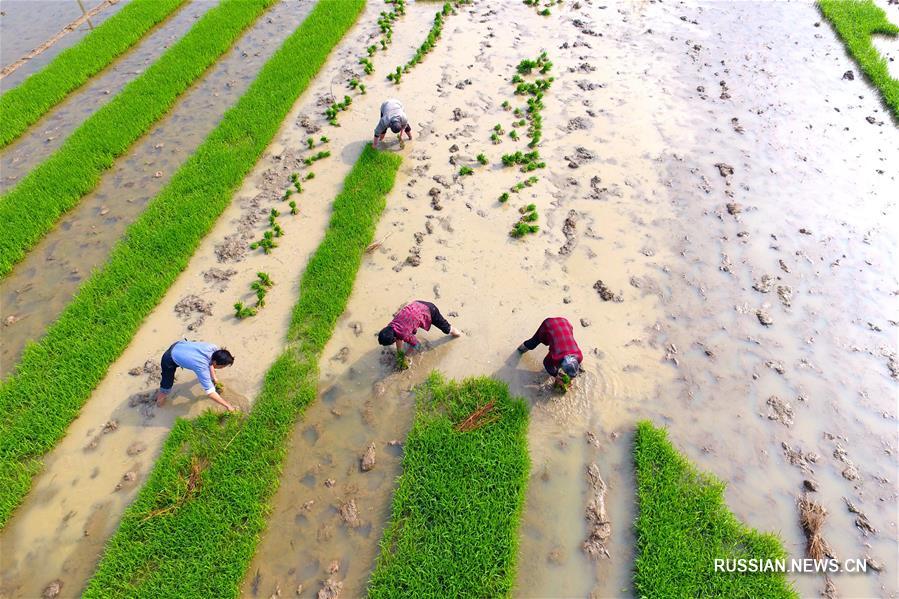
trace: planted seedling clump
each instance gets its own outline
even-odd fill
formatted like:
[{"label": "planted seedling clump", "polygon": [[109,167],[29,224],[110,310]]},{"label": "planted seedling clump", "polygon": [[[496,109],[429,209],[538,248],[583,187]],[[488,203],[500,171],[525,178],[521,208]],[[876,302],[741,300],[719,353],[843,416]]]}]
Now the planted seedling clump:
[{"label": "planted seedling clump", "polygon": [[485,165],[487,165],[489,161],[488,160],[485,154],[481,153],[477,155],[477,160],[480,164]]},{"label": "planted seedling clump", "polygon": [[471,167],[467,166],[460,167],[459,176],[473,175],[474,171]]},{"label": "planted seedling clump", "polygon": [[396,352],[395,369],[399,371],[403,371],[407,370],[410,366],[408,358],[406,352],[400,350]]},{"label": "planted seedling clump", "polygon": [[235,317],[241,320],[250,317],[255,316],[257,312],[254,308],[245,305],[240,300],[234,304],[235,313]]},{"label": "planted seedling clump", "polygon": [[563,394],[567,393],[571,385],[571,379],[565,372],[560,372],[558,378],[554,384],[554,388],[558,391]]},{"label": "planted seedling clump", "polygon": [[517,222],[513,225],[513,229],[509,232],[511,237],[520,238],[526,235],[536,233],[539,229],[538,225],[530,224],[538,219],[537,209],[535,204],[530,204],[519,209],[521,216]]}]

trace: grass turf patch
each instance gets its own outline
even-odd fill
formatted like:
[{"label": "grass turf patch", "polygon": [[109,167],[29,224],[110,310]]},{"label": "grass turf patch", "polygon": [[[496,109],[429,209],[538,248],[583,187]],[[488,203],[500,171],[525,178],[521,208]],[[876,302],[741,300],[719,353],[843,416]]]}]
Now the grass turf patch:
[{"label": "grass turf patch", "polygon": [[818,5],[823,15],[832,25],[844,43],[848,51],[874,86],[880,90],[883,100],[897,121],[899,121],[899,82],[890,76],[886,61],[880,54],[872,43],[872,35],[881,34],[893,37],[899,35],[899,27],[888,20],[885,11],[870,0],[819,0]]},{"label": "grass turf patch", "polygon": [[725,484],[711,475],[697,471],[671,444],[664,429],[654,427],[649,421],[641,421],[637,427],[634,452],[637,485],[638,515],[635,524],[637,543],[634,580],[636,596],[645,597],[797,597],[783,573],[740,573],[714,572],[714,559],[780,559],[788,557],[780,541],[774,534],[762,534],[741,524],[728,509],[724,501]]},{"label": "grass turf patch", "polygon": [[259,72],[251,86],[135,222],[112,251],[107,263],[90,277],[40,341],[27,347],[13,375],[0,383],[0,527],[30,489],[31,479],[39,469],[41,457],[59,441],[87,398],[131,340],[138,328],[187,264],[197,246],[229,203],[233,194],[275,134],[288,111],[324,63],[332,48],[355,22],[364,5],[364,0],[320,0],[310,14]]},{"label": "grass turf patch", "polygon": [[85,593],[85,597],[130,597],[135,596],[221,597],[236,596],[270,509],[269,500],[277,488],[288,437],[297,418],[316,397],[319,357],[348,301],[365,248],[370,244],[401,160],[397,154],[376,151],[366,146],[333,204],[331,220],[323,240],[308,263],[300,284],[300,293],[287,334],[286,348],[266,374],[262,390],[248,418],[207,413],[194,421],[179,420],[144,488],[126,513]]},{"label": "grass turf patch", "polygon": [[34,169],[0,199],[0,277],[5,276],[36,242],[52,229],[59,218],[78,203],[82,197],[96,186],[104,172],[141,136],[160,118],[169,111],[178,97],[231,47],[241,33],[255,21],[275,0],[222,0],[220,4],[203,15],[185,35],[140,76],[126,85],[115,98],[84,121],[50,157]]},{"label": "grass turf patch", "polygon": [[4,147],[17,138],[54,106],[136,43],[153,27],[164,20],[183,4],[186,0],[134,0],[88,34],[74,46],[62,52],[46,66],[0,97],[0,148]]},{"label": "grass turf patch", "polygon": [[[438,373],[432,373],[428,381],[418,389],[416,417],[404,447],[403,469],[393,501],[392,516],[381,543],[381,553],[369,584],[369,597],[509,597],[515,578],[519,524],[529,472],[527,445],[528,412],[524,400],[510,396],[507,384],[487,377],[468,379],[461,383],[445,382]],[[492,401],[492,409],[484,409]]]}]

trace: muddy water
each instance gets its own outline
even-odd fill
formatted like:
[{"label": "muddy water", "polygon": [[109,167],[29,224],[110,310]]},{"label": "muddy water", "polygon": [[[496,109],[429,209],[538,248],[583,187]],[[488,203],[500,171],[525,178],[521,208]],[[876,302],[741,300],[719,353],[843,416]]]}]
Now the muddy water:
[{"label": "muddy water", "polygon": [[[140,411],[127,405],[129,395],[152,389],[152,381],[126,375],[182,334],[227,344],[239,357],[224,381],[238,395],[253,398],[280,345],[305,259],[319,242],[334,193],[371,132],[379,101],[390,94],[406,101],[416,132],[375,237],[384,244],[363,262],[348,309],[323,355],[321,396],[298,425],[269,526],[243,587],[246,595],[315,594],[328,577],[344,583],[344,597],[362,594],[388,511],[400,458],[396,448],[411,420],[410,386],[436,367],[455,378],[484,374],[502,377],[532,405],[529,445],[533,467],[523,522],[516,597],[617,596],[632,594],[634,487],[630,454],[634,422],[646,417],[669,427],[672,440],[697,464],[728,482],[727,502],[742,522],[781,535],[792,557],[805,556],[795,503],[806,478],[820,487],[812,496],[831,512],[823,533],[841,559],[870,555],[886,566],[882,574],[835,576],[833,583],[841,596],[890,596],[896,589],[896,382],[890,378],[889,354],[896,351],[895,196],[898,136],[873,93],[811,4],[759,3],[696,4],[590,3],[567,3],[544,19],[519,2],[477,4],[449,20],[437,49],[396,88],[380,78],[420,41],[434,10],[413,6],[395,28],[394,44],[338,128],[326,128],[334,158],[316,165],[296,221],[282,218],[287,234],[274,254],[218,263],[215,252],[249,214],[268,210],[270,180],[286,181],[305,133],[295,125],[303,112],[322,122],[316,102],[369,42],[380,5],[373,4],[286,122],[285,130],[171,291],[94,394],[0,542],[58,565],[70,555],[88,573],[97,553],[92,541],[109,534],[152,462],[175,414],[195,414],[209,402],[187,402],[197,389],[183,374],[174,408]],[[524,148],[508,139],[492,147],[488,135],[496,122],[509,130],[512,118],[499,104],[512,96],[508,81],[518,61],[544,49],[549,50],[557,79],[545,101],[541,181],[502,207],[495,198],[524,175],[496,165],[501,154]],[[433,300],[466,335],[448,342],[435,330],[423,335],[433,346],[403,375],[389,374],[373,336],[403,302],[417,298]],[[585,373],[565,398],[542,389],[541,351],[519,358],[514,349],[548,315],[567,315],[586,354]],[[609,487],[608,508],[613,526],[609,560],[591,563],[580,550],[587,533],[585,465],[596,463]],[[278,282],[258,317],[238,324],[228,308],[263,268]],[[190,293],[213,303],[212,314],[193,332],[173,312],[176,302]],[[537,203],[541,233],[518,242],[506,236],[521,204]],[[86,540],[53,532],[59,522],[79,532],[94,523],[97,509],[107,518]],[[783,445],[820,455],[805,471],[787,461]],[[825,585],[819,575],[792,576],[801,595],[817,595]],[[843,497],[864,512],[877,534],[862,535]],[[376,469],[362,474],[357,461],[369,442],[376,445]],[[202,277],[212,267],[235,270],[224,289]],[[121,422],[88,454],[82,451],[111,417]],[[791,405],[792,419],[773,420],[772,394]],[[337,510],[353,498],[360,526],[349,527]],[[624,301],[603,302],[592,287],[599,278]],[[54,566],[28,575],[43,585],[67,569]],[[112,493],[126,468],[135,468],[134,486]],[[126,449],[136,440],[147,444],[138,467]],[[775,277],[767,294],[751,288],[765,274]],[[473,177],[453,178],[462,164],[473,164]],[[574,231],[562,232],[570,210],[577,212]],[[491,157],[491,167],[474,164],[480,151]],[[430,189],[437,189],[441,210],[432,209]],[[767,328],[756,316],[760,308],[772,318]],[[252,348],[253,360],[241,359],[241,348]],[[19,562],[2,570],[27,573]]]},{"label": "muddy water", "polygon": [[[347,358],[347,365],[328,363],[322,375],[323,395],[298,426],[272,520],[243,588],[246,595],[267,596],[277,590],[314,595],[328,577],[342,582],[349,597],[362,594],[378,540],[367,535],[368,518],[386,519],[392,484],[369,491],[357,461],[369,440],[379,448],[412,418],[394,416],[410,403],[405,387],[436,366],[452,377],[495,373],[533,404],[530,443],[533,469],[524,518],[516,597],[616,596],[632,594],[634,484],[631,457],[634,422],[647,417],[670,428],[673,441],[697,464],[728,482],[727,501],[741,521],[781,535],[792,558],[805,556],[795,503],[807,478],[819,485],[813,496],[831,512],[824,533],[840,559],[871,557],[888,567],[882,575],[836,575],[832,583],[843,596],[890,596],[898,592],[889,565],[896,562],[896,388],[887,364],[896,344],[895,221],[898,138],[875,94],[862,81],[842,82],[845,70],[857,70],[810,4],[733,3],[666,6],[648,3],[569,5],[542,21],[517,3],[503,3],[500,28],[495,4],[476,6],[468,16],[448,23],[438,49],[402,83],[396,96],[415,99],[416,140],[404,149],[408,158],[376,235],[385,245],[362,266],[348,311],[324,355]],[[507,139],[497,148],[489,143],[490,129],[499,121],[508,131],[510,118],[500,107],[514,63],[548,48],[558,79],[547,96],[541,152],[549,164],[538,185],[501,207],[494,199],[523,175],[476,164],[474,177],[454,181],[453,174],[483,151],[492,159],[518,148]],[[371,336],[402,302],[417,297],[435,301],[468,336],[434,348],[411,373],[386,378]],[[519,360],[513,350],[550,313],[568,315],[587,354],[586,373],[569,396],[559,398],[542,389],[538,351]],[[580,550],[587,533],[585,465],[596,462],[610,488],[608,504],[613,523],[610,560],[592,564]],[[521,243],[506,237],[519,204],[537,202],[543,231]],[[808,473],[788,463],[783,444],[820,454]],[[335,506],[354,496],[366,528],[348,527]],[[791,577],[801,595],[817,595],[826,583],[820,576],[798,574]],[[566,238],[561,228],[571,209],[577,212],[574,251],[560,257]],[[864,536],[843,497],[865,513],[878,533]],[[773,394],[790,404],[793,416],[781,423],[767,401]],[[601,301],[592,287],[598,278],[623,298],[621,303]],[[364,421],[373,396],[372,383],[387,414]],[[777,277],[766,294],[751,288],[765,274]],[[438,189],[442,210],[431,209],[429,189]],[[756,310],[765,309],[775,321],[768,328],[759,321]],[[594,157],[571,161],[581,146]],[[362,323],[362,336],[349,333],[353,322]],[[723,178],[718,162],[735,167]]]},{"label": "muddy water", "polygon": [[[55,35],[70,23],[79,18],[83,14],[76,0],[4,0],[0,9],[0,33],[4,39],[0,47],[0,63],[5,66],[14,62]],[[91,30],[91,26],[96,27],[126,5],[127,0],[109,6],[76,29],[70,32],[45,51],[27,62],[11,74],[0,81],[0,92],[5,92],[50,62],[54,57],[67,48],[73,46]],[[91,10],[99,1],[85,2],[85,10]]]},{"label": "muddy water", "polygon": [[194,0],[175,12],[172,16],[149,33],[129,51],[51,110],[19,139],[0,151],[0,192],[6,192],[35,167],[51,155],[83,121],[115,97],[127,83],[138,76],[164,53],[166,49],[181,38],[205,12],[218,4],[210,0]]},{"label": "muddy water", "polygon": [[[28,341],[38,339],[66,305],[91,270],[103,264],[111,248],[129,225],[217,124],[226,110],[240,97],[252,81],[258,70],[309,12],[313,4],[307,1],[286,0],[275,5],[252,26],[209,72],[192,87],[166,116],[107,172],[96,189],[85,197],[0,283],[3,318],[16,320],[12,325],[3,328],[4,342],[0,354],[0,373],[5,375],[11,371]],[[187,14],[198,15],[198,8],[192,8]]]}]

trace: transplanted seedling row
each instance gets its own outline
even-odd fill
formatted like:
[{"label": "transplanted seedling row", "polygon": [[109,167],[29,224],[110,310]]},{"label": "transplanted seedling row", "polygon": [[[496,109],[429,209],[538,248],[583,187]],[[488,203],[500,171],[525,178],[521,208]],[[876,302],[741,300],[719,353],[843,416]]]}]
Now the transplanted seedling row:
[{"label": "transplanted seedling row", "polygon": [[344,312],[366,247],[370,244],[402,159],[395,153],[377,151],[367,145],[334,202],[330,223],[299,284],[300,294],[287,331],[285,348],[266,374],[262,389],[248,417],[207,413],[195,420],[179,420],[170,434],[144,488],[126,513],[86,591],[84,597],[236,597],[270,510],[270,500],[277,487],[290,433],[304,410],[317,396],[318,362],[340,315]]},{"label": "transplanted seedling row", "polygon": [[397,84],[401,83],[402,75],[409,72],[422,61],[425,56],[432,51],[441,35],[445,18],[455,13],[455,9],[464,4],[469,4],[472,0],[452,0],[444,3],[441,10],[435,14],[434,21],[432,26],[426,38],[418,48],[413,56],[405,65],[396,67],[395,71],[387,75],[387,79]]},{"label": "transplanted seedling row", "polygon": [[[0,383],[0,520],[2,526],[30,488],[32,476],[39,471],[42,456],[60,440],[90,394],[189,261],[200,242],[232,200],[232,196],[278,130],[287,113],[318,72],[334,45],[341,39],[363,10],[365,0],[344,0],[332,3],[318,3],[300,26],[262,68],[249,88],[137,219],[113,249],[105,265],[90,276],[42,339],[26,348],[14,374]],[[227,2],[221,7],[252,6],[257,4]]]},{"label": "transplanted seedling row", "polygon": [[133,0],[129,4],[91,31],[78,43],[63,51],[46,66],[0,97],[0,149],[13,141],[52,108],[140,40],[153,27],[167,18],[184,4],[185,0]]},{"label": "transplanted seedling row", "polygon": [[246,28],[250,26],[275,0],[223,0],[219,5],[206,12],[189,31],[140,76],[128,83],[116,97],[84,121],[69,137],[59,149],[22,179],[14,188],[0,198],[0,277],[5,276],[33,245],[51,230],[62,215],[76,206],[83,196],[95,188],[103,173],[164,115],[171,110],[177,98],[227,51]]},{"label": "transplanted seedling row", "polygon": [[[530,150],[513,152],[502,155],[501,160],[504,167],[519,166],[519,170],[526,173],[545,168],[546,164],[536,148],[542,139],[542,115],[544,94],[551,86],[554,81],[553,77],[539,77],[530,82],[524,78],[535,73],[546,76],[553,66],[545,50],[535,59],[522,59],[516,68],[516,73],[510,81],[515,85],[515,96],[523,95],[527,97],[526,107],[513,107],[509,101],[504,101],[501,106],[505,112],[511,111],[515,117],[509,136],[516,141],[520,138],[516,130],[527,125]],[[509,235],[514,238],[520,238],[539,231],[539,226],[533,223],[539,219],[535,204],[529,204],[519,209],[520,217],[513,225]],[[503,192],[497,200],[504,205],[510,198],[510,192],[517,193],[537,183],[538,178],[533,175],[513,185],[508,192]],[[491,139],[498,144],[503,130],[501,123],[494,126]]]}]

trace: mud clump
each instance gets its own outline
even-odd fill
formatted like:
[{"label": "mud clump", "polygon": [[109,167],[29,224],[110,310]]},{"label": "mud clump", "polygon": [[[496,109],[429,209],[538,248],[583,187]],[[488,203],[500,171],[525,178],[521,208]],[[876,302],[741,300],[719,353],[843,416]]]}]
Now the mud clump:
[{"label": "mud clump", "polygon": [[215,254],[219,263],[236,262],[240,261],[247,255],[248,247],[241,234],[237,233],[226,236],[222,243],[215,246]]},{"label": "mud clump", "polygon": [[566,128],[568,132],[571,132],[581,130],[587,130],[592,127],[592,123],[584,117],[575,117],[577,118],[570,119],[568,123]]},{"label": "mud clump", "polygon": [[621,294],[615,294],[608,288],[602,280],[597,280],[593,287],[597,292],[603,301],[612,301],[618,303],[624,302]]},{"label": "mud clump", "polygon": [[358,510],[354,499],[350,499],[349,501],[341,503],[338,508],[338,512],[343,522],[350,528],[357,528],[362,525],[359,517]]},{"label": "mud clump", "polygon": [[360,467],[363,472],[367,472],[373,469],[376,463],[375,443],[371,442],[360,459]]},{"label": "mud clump", "polygon": [[877,533],[876,529],[872,526],[865,513],[859,510],[852,501],[845,497],[844,498],[848,511],[856,515],[855,526],[861,531],[864,536],[873,535]]},{"label": "mud clump", "polygon": [[[206,316],[210,316],[213,314],[212,309],[213,304],[195,295],[191,294],[184,297],[175,305],[174,312],[183,320],[195,319],[187,326],[188,330],[194,331],[204,323]],[[198,316],[194,317],[195,313]]]},{"label": "mud clump", "polygon": [[161,365],[155,361],[147,360],[142,367],[136,367],[129,370],[129,375],[134,376],[139,376],[145,373],[148,377],[148,383],[153,383],[161,380]]},{"label": "mud clump", "polygon": [[138,455],[147,449],[145,444],[139,441],[135,441],[128,447],[126,451],[127,455],[132,457]]},{"label": "mud clump", "polygon": [[338,599],[343,587],[343,583],[329,578],[321,584],[323,584],[322,589],[319,590],[317,594],[317,599]]},{"label": "mud clump", "polygon": [[559,254],[565,256],[570,255],[577,244],[576,226],[578,219],[578,213],[574,210],[570,210],[562,227],[562,231],[567,241],[560,247]]},{"label": "mud clump", "polygon": [[773,325],[773,319],[768,311],[764,309],[757,309],[756,314],[757,318],[760,323],[765,326],[769,326]]},{"label": "mud clump", "polygon": [[205,283],[216,287],[221,291],[224,291],[231,279],[238,272],[233,269],[222,269],[214,267],[203,272],[203,278]]},{"label": "mud clump", "polygon": [[314,134],[320,130],[320,126],[312,121],[308,115],[304,114],[300,115],[297,121],[298,126],[304,129],[307,134]]},{"label": "mud clump", "polygon": [[584,164],[593,160],[596,158],[595,154],[586,148],[578,146],[575,150],[574,154],[570,156],[564,156],[564,158],[568,163],[569,168],[576,169]]},{"label": "mud clump", "polygon": [[794,448],[789,445],[785,442],[782,442],[782,446],[785,456],[790,464],[799,467],[805,472],[812,473],[812,464],[816,464],[820,458],[819,454],[812,452],[805,452],[800,449]]},{"label": "mud clump", "polygon": [[719,171],[720,176],[726,178],[732,176],[734,173],[734,167],[726,163],[716,163],[715,166]]},{"label": "mud clump", "polygon": [[41,599],[53,599],[57,597],[61,592],[64,583],[61,579],[56,579],[47,585],[42,592]]},{"label": "mud clump", "polygon": [[743,206],[738,203],[731,202],[726,204],[727,212],[731,215],[737,215],[743,211]]},{"label": "mud clump", "polygon": [[775,420],[789,427],[793,425],[793,415],[794,415],[792,407],[785,401],[776,396],[773,395],[768,398],[766,404],[772,408],[767,417],[771,420]]},{"label": "mud clump", "polygon": [[606,511],[605,498],[607,487],[601,476],[600,470],[596,464],[592,463],[586,469],[586,474],[590,495],[590,499],[586,509],[585,515],[588,522],[590,531],[587,538],[582,545],[582,549],[590,559],[596,560],[602,557],[611,558],[606,544],[611,534],[611,524]]}]

